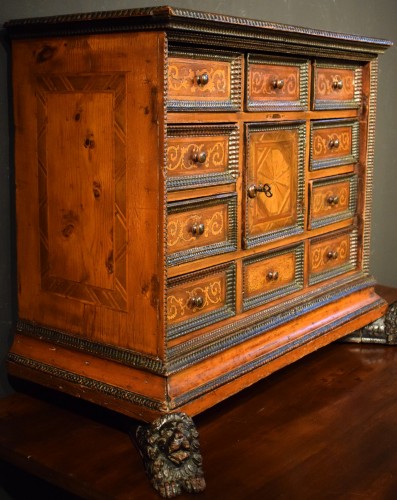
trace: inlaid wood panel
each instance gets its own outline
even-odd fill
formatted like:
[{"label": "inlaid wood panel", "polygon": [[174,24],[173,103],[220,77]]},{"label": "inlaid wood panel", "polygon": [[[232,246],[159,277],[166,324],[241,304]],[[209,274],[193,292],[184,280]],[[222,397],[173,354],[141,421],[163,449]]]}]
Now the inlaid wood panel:
[{"label": "inlaid wood panel", "polygon": [[196,125],[176,125],[168,127],[167,150],[167,186],[172,190],[219,184],[234,183],[238,175],[238,125],[219,125],[207,126],[195,124]]},{"label": "inlaid wood panel", "polygon": [[176,202],[168,204],[167,241],[168,263],[173,265],[203,257],[236,250],[237,246],[237,201],[235,193],[228,195],[219,195],[215,197],[202,198],[191,201]]},{"label": "inlaid wood panel", "polygon": [[184,110],[198,110],[202,109],[217,110],[221,109],[228,110],[236,110],[240,108],[241,102],[241,55],[232,53],[199,51],[201,53],[183,52],[172,50],[168,62],[168,109],[173,111]]},{"label": "inlaid wood panel", "polygon": [[251,247],[280,237],[303,232],[303,213],[302,209],[304,182],[304,155],[305,125],[301,123],[292,123],[287,125],[277,125],[257,124],[247,126],[247,158],[245,172],[245,247]]},{"label": "inlaid wood panel", "polygon": [[226,265],[210,268],[205,271],[197,272],[168,280],[167,291],[167,330],[169,338],[174,338],[233,315],[235,314],[235,264]]},{"label": "inlaid wood panel", "polygon": [[358,127],[358,122],[354,121],[344,121],[323,120],[311,122],[311,137],[310,168],[313,170],[346,164],[355,163],[358,161],[358,136],[359,132]]},{"label": "inlaid wood panel", "polygon": [[314,109],[332,109],[355,108],[360,107],[362,86],[362,68],[357,66],[323,63],[318,62],[314,64],[314,86],[313,105]]},{"label": "inlaid wood panel", "polygon": [[357,204],[357,176],[351,175],[349,176],[339,176],[322,180],[317,180],[309,182],[309,209],[310,213],[309,224],[310,228],[320,227],[335,222],[349,218],[354,216]]},{"label": "inlaid wood panel", "polygon": [[283,296],[303,288],[303,262],[304,248],[302,243],[299,246],[250,258],[243,261],[243,301],[245,310],[270,301],[281,296]]},{"label": "inlaid wood panel", "polygon": [[[100,77],[70,75],[38,77],[37,82],[38,136],[38,171],[40,206],[40,247],[42,288],[46,291],[82,301],[118,309],[126,309],[126,282],[125,171],[125,127],[124,118],[125,94],[125,77],[121,74],[105,74]],[[108,138],[112,136],[111,147]]]},{"label": "inlaid wood panel", "polygon": [[283,110],[302,110],[307,109],[308,103],[308,74],[309,62],[304,60],[274,59],[251,54],[248,56],[247,79],[247,109],[252,111],[285,109]]},{"label": "inlaid wood panel", "polygon": [[329,278],[346,272],[355,268],[357,264],[357,230],[347,232],[337,233],[328,236],[316,238],[310,241],[309,254],[309,284],[314,284]]}]

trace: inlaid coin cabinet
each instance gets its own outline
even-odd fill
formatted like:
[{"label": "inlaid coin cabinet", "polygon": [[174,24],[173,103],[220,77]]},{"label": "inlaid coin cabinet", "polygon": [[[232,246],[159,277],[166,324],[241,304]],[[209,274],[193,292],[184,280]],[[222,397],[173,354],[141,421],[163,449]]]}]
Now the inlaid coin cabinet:
[{"label": "inlaid coin cabinet", "polygon": [[[371,210],[378,55],[392,44],[387,41],[167,7],[148,8],[10,21],[6,26],[11,39],[14,106],[18,281],[18,320],[9,359],[10,373],[86,399],[146,422],[155,421],[150,431],[142,426],[137,434],[144,458],[154,454],[176,470],[173,481],[152,480],[164,497],[204,488],[196,432],[190,418],[278,369],[327,344],[361,328],[385,314],[386,304],[374,291],[374,281],[369,272]],[[195,477],[178,484],[178,477],[188,473],[195,462]],[[160,444],[144,447],[157,431]]]}]

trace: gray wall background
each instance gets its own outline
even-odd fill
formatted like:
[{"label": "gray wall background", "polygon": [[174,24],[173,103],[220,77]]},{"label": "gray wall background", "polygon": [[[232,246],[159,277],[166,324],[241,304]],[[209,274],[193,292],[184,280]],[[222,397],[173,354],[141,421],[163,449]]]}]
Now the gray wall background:
[{"label": "gray wall background", "polygon": [[[389,39],[397,43],[397,0],[199,0],[170,0],[170,5],[259,19],[333,31],[344,32]],[[371,269],[378,282],[382,284],[397,287],[397,239],[395,218],[397,214],[397,156],[394,152],[397,148],[396,122],[397,118],[397,47],[392,47],[380,59],[380,77],[377,122],[377,136],[375,154],[375,180],[372,225],[372,242]],[[4,365],[4,361],[10,342],[9,330],[16,310],[15,297],[15,267],[13,243],[15,229],[12,214],[12,154],[9,144],[9,120],[11,109],[7,71],[7,56],[5,48],[1,44],[0,49],[0,397],[10,392]],[[105,10],[112,10],[168,4],[167,1],[142,0],[1,0],[0,5],[0,27],[9,19]]]}]

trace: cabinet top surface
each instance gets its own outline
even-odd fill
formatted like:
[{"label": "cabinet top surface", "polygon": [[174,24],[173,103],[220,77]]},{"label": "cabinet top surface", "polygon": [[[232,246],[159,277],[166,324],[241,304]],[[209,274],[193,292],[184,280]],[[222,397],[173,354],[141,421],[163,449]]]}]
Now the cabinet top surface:
[{"label": "cabinet top surface", "polygon": [[371,52],[380,53],[393,44],[389,40],[367,37],[358,35],[332,32],[277,23],[232,16],[216,13],[205,12],[167,6],[154,7],[72,14],[44,17],[11,20],[5,24],[10,36],[16,38],[22,38],[53,35],[114,32],[154,29],[174,29],[190,31],[206,31],[210,34],[243,36],[255,34],[267,38],[282,37],[291,42],[295,40],[324,44],[346,44],[350,46],[355,46],[357,50],[365,50]]}]

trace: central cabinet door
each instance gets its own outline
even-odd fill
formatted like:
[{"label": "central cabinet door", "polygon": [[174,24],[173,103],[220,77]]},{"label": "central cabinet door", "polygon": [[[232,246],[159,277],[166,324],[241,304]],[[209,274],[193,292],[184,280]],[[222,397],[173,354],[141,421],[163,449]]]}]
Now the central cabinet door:
[{"label": "central cabinet door", "polygon": [[246,248],[259,245],[275,239],[283,238],[303,232],[304,228],[303,206],[304,186],[304,167],[305,123],[301,122],[278,124],[247,124],[246,129],[247,148],[245,174],[245,233],[244,244]]}]

